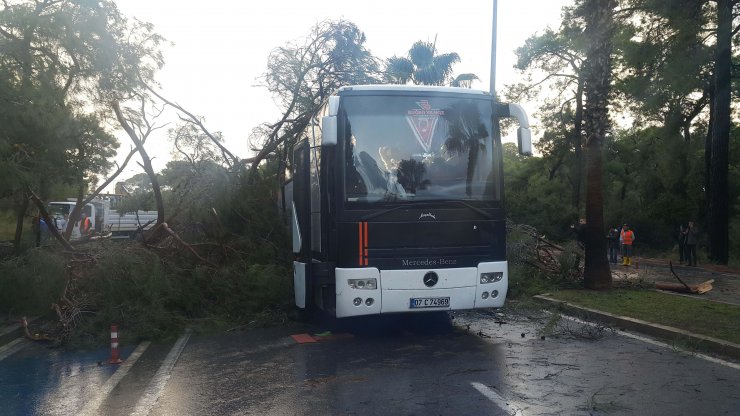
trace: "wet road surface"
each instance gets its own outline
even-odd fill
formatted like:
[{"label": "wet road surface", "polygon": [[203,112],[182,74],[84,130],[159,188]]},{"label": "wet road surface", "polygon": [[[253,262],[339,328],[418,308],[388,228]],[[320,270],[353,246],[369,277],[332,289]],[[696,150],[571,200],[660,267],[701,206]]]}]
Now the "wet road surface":
[{"label": "wet road surface", "polygon": [[[65,353],[30,344],[0,361],[0,414],[27,415],[43,414],[170,415],[194,414],[213,415],[579,415],[601,414],[676,415],[740,415],[740,365],[689,354],[647,339],[629,337],[600,326],[586,325],[539,311],[507,309],[504,313],[489,311],[456,313],[451,323],[446,314],[386,317],[309,325],[294,323],[279,328],[253,329],[212,336],[184,334],[175,344],[129,346],[123,350],[128,369],[96,364],[107,359],[109,352]],[[319,342],[300,344],[289,336],[302,333],[319,334]]]}]

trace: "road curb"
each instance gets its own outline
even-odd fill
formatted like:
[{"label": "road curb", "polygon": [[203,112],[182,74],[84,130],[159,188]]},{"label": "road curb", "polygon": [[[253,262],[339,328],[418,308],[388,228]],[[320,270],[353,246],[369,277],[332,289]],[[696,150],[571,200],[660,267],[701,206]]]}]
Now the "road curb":
[{"label": "road curb", "polygon": [[561,309],[579,316],[616,326],[620,328],[640,332],[652,336],[673,341],[678,340],[684,341],[689,340],[696,344],[698,349],[708,351],[737,359],[740,359],[740,345],[712,337],[697,334],[677,328],[645,321],[639,319],[617,315],[602,311],[575,305],[571,303],[549,297],[547,294],[533,296],[538,301],[556,306]]}]

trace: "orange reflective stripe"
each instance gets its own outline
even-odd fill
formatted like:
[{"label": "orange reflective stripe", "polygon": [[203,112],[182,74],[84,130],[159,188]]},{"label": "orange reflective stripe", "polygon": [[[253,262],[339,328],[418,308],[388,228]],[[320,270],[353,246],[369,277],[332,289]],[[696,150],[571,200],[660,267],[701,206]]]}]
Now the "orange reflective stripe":
[{"label": "orange reflective stripe", "polygon": [[366,222],[364,222],[364,247],[367,248],[368,244],[368,223]]},{"label": "orange reflective stripe", "polygon": [[358,225],[359,254],[358,264],[368,266],[368,222],[359,222]]}]

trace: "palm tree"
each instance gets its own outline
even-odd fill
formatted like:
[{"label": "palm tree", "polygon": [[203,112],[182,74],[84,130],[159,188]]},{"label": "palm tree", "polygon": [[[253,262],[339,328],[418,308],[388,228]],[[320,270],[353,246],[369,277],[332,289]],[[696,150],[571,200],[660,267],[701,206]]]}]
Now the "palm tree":
[{"label": "palm tree", "polygon": [[586,25],[584,33],[590,41],[588,45],[584,67],[585,80],[584,84],[585,96],[584,125],[587,139],[586,144],[586,212],[584,284],[587,288],[603,290],[610,288],[612,283],[610,267],[606,255],[606,242],[604,238],[603,201],[603,145],[609,125],[608,108],[612,66],[611,55],[613,48],[614,22],[613,16],[617,0],[585,0],[581,9]]},{"label": "palm tree", "polygon": [[452,68],[454,64],[460,62],[460,56],[456,53],[437,54],[435,38],[435,42],[416,41],[410,49],[407,57],[394,56],[386,60],[386,80],[391,83],[406,84],[410,81],[417,85],[447,85],[469,87],[473,80],[478,80],[477,76],[473,74],[462,74],[452,80]]}]

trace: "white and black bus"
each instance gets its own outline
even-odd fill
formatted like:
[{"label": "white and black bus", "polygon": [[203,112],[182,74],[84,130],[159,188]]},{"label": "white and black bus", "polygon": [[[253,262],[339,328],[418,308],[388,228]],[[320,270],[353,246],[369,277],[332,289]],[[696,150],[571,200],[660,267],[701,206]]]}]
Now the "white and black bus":
[{"label": "white and black bus", "polygon": [[300,308],[320,308],[339,317],[376,314],[497,307],[503,306],[508,287],[502,160],[499,120],[506,117],[518,118],[520,153],[531,153],[531,141],[526,116],[519,105],[496,103],[488,92],[460,88],[388,85],[345,86],[328,100],[319,125],[309,128],[305,138],[294,147],[291,190],[286,191],[291,208],[294,261],[295,304]]}]

